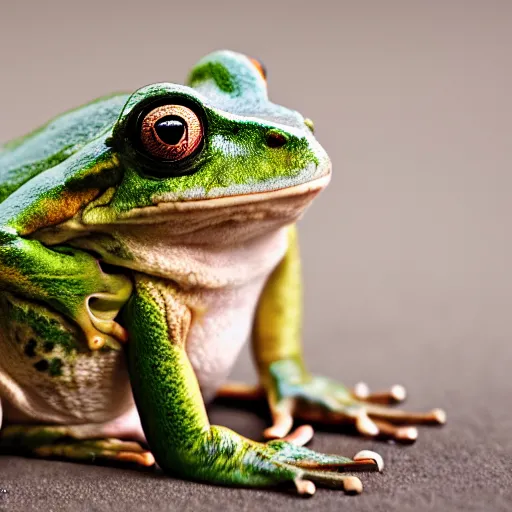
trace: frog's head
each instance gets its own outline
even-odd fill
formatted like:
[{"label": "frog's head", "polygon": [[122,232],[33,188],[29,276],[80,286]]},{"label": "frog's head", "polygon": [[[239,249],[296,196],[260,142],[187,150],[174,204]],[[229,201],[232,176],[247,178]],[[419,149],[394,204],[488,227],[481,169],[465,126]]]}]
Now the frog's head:
[{"label": "frog's head", "polygon": [[297,112],[272,103],[268,99],[264,67],[255,60],[234,52],[218,51],[204,58],[192,69],[187,86],[163,83],[143,87],[130,96],[112,132],[111,144],[124,170],[123,178],[109,202],[110,209],[116,211],[116,219],[126,222],[159,217],[165,212],[209,210],[236,206],[239,214],[247,204],[274,204],[274,200],[296,198],[296,208],[288,208],[290,216],[296,217],[329,180],[330,162],[326,153],[313,136],[313,123]]}]

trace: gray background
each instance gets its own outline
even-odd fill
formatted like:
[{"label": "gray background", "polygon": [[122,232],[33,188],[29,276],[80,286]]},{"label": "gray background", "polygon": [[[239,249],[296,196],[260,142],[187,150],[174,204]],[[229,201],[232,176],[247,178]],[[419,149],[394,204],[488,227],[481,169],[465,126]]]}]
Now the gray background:
[{"label": "gray background", "polygon": [[[511,241],[511,93],[512,1],[322,1],[194,2],[118,1],[56,2],[21,1],[0,3],[0,141],[23,134],[59,112],[111,91],[132,90],[153,81],[183,81],[189,68],[203,55],[217,48],[231,48],[260,58],[268,68],[271,99],[297,109],[315,120],[318,137],[334,161],[333,181],[301,222],[306,294],[305,341],[310,368],[351,384],[364,379],[376,388],[402,382],[410,390],[408,407],[418,409],[439,406],[447,409],[449,422],[444,429],[422,429],[416,446],[398,447],[333,433],[318,433],[313,448],[350,455],[367,446],[383,453],[387,466],[385,474],[365,477],[365,494],[356,498],[321,489],[312,500],[304,501],[282,493],[218,488],[178,481],[160,475],[119,469],[0,457],[0,486],[9,491],[0,500],[5,510],[188,510],[219,508],[227,510],[273,510],[279,507],[300,510],[512,510],[511,316],[509,309],[512,302]],[[266,423],[253,413],[232,411],[216,406],[211,413],[214,421],[229,425],[247,435],[258,436]],[[255,379],[246,351],[235,371],[236,378]]]}]

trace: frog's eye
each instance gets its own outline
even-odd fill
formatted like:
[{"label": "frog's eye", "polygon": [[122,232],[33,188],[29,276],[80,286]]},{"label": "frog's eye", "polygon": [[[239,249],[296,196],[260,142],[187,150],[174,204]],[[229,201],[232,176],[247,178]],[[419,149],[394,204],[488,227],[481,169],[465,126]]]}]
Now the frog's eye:
[{"label": "frog's eye", "polygon": [[145,115],[140,126],[140,136],[142,145],[151,156],[168,161],[176,162],[184,159],[193,154],[200,147],[203,137],[203,125],[197,114],[189,108],[182,105],[163,105],[153,109]]}]

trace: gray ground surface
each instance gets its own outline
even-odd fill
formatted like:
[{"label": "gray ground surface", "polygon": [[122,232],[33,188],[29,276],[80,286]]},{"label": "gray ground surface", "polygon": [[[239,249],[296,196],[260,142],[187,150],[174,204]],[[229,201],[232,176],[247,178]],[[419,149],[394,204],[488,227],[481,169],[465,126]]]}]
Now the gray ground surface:
[{"label": "gray ground surface", "polygon": [[[443,428],[422,428],[416,445],[404,447],[369,441],[332,432],[317,434],[311,446],[318,450],[352,455],[362,448],[374,449],[383,455],[386,465],[383,474],[361,474],[365,487],[363,495],[352,497],[336,491],[320,489],[313,498],[306,500],[282,492],[223,488],[172,479],[158,472],[146,473],[133,470],[9,457],[0,458],[0,486],[7,490],[7,494],[0,495],[0,510],[13,511],[90,511],[223,510],[227,511],[256,510],[348,510],[353,511],[422,510],[512,510],[512,414],[510,406],[510,389],[503,389],[512,352],[510,346],[487,343],[481,358],[468,360],[464,353],[465,342],[445,353],[445,358],[440,361],[438,351],[426,347],[417,356],[421,363],[414,368],[400,354],[400,343],[391,344],[385,349],[387,364],[379,367],[375,362],[364,373],[371,374],[370,382],[376,384],[395,381],[398,374],[402,374],[402,382],[410,383],[411,398],[407,405],[414,408],[442,406],[449,412],[449,423]],[[210,409],[213,422],[227,425],[257,439],[265,423],[261,417],[251,412],[230,409],[218,404]],[[349,369],[363,360],[369,341],[359,340],[351,354],[347,372],[349,381],[357,369]],[[332,374],[337,366],[330,351],[322,350],[312,360],[312,364]],[[474,378],[482,372],[487,374],[485,385],[479,385]],[[242,377],[247,366],[242,364],[237,374]],[[376,348],[382,356],[384,350]]]}]

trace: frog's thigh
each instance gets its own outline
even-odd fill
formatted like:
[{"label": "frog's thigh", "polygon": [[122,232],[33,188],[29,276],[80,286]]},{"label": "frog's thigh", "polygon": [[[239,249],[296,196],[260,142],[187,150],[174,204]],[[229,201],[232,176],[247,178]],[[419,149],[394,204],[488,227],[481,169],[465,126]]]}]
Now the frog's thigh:
[{"label": "frog's thigh", "polygon": [[[133,463],[143,466],[151,466],[155,463],[153,455],[142,444],[145,440],[136,409],[132,409],[115,420],[103,423],[65,426],[55,426],[11,425],[3,429],[0,433],[0,450],[6,452],[41,457],[55,457],[87,462],[102,461],[109,461]],[[130,440],[123,440],[118,437],[124,438]]]}]

